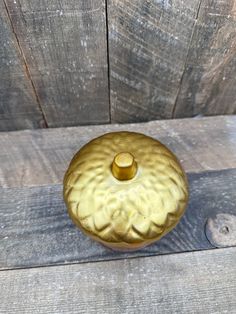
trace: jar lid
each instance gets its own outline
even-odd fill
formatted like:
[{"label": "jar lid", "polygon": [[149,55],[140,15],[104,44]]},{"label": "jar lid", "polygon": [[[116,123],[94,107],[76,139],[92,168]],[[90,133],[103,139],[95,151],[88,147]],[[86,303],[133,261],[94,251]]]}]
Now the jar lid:
[{"label": "jar lid", "polygon": [[122,250],[137,249],[147,245],[159,239],[173,228],[177,224],[184,212],[188,199],[188,185],[186,176],[179,162],[173,153],[159,141],[139,133],[129,132],[116,132],[106,134],[93,140],[80,149],[71,162],[64,179],[64,198],[71,218],[87,235],[109,247]]}]

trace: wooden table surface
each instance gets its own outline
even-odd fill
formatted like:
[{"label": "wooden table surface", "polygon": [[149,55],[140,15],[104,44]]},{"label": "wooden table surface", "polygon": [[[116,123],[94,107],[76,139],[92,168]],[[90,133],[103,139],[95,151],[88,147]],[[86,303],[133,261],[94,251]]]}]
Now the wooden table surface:
[{"label": "wooden table surface", "polygon": [[[150,122],[141,124],[92,126],[68,128],[20,131],[16,132],[0,133],[0,306],[0,313],[169,313],[236,313],[236,134],[236,116],[214,117]],[[190,200],[186,213],[176,228],[158,242],[139,251],[126,253],[114,252],[87,238],[76,228],[68,217],[62,197],[62,181],[64,173],[74,153],[89,140],[106,132],[118,130],[130,130],[144,133],[158,139],[175,152],[181,161],[187,173],[190,185]]]}]

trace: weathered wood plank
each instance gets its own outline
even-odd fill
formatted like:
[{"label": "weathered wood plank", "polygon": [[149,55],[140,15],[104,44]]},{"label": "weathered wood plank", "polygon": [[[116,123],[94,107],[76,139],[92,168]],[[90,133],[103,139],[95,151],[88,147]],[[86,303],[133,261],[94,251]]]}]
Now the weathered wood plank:
[{"label": "weathered wood plank", "polygon": [[187,314],[191,313],[196,314],[207,314],[236,313],[236,265],[235,260],[236,248],[214,250],[135,259],[53,267],[48,267],[24,270],[17,270],[1,272],[0,277],[1,293],[0,312],[10,314],[37,313],[82,313],[91,313],[102,314],[111,313],[134,314],[156,313],[169,314],[176,313]]},{"label": "weathered wood plank", "polygon": [[34,93],[30,78],[27,74],[27,70],[25,67],[24,59],[22,55],[18,44],[12,29],[4,3],[2,0],[0,3],[0,131],[33,128],[39,128],[45,126],[42,113]]},{"label": "weathered wood plank", "polygon": [[[138,251],[125,253],[110,250],[84,236],[73,224],[69,218],[62,197],[62,189],[61,185],[25,188],[1,189],[0,208],[0,268],[4,269],[20,267],[27,267],[76,262],[106,260],[131,257],[156,255],[168,253],[208,249],[219,246],[223,247],[232,245],[231,234],[235,234],[236,224],[231,223],[229,226],[224,219],[224,227],[229,229],[228,233],[221,232],[222,225],[218,222],[219,228],[206,229],[206,222],[213,219],[218,215],[226,215],[231,218],[236,217],[236,168],[222,171],[193,174],[189,175],[190,189],[190,201],[186,213],[176,228],[170,233],[155,244]],[[209,230],[213,233],[214,243],[210,242],[206,234]],[[218,245],[216,236],[222,233]]]},{"label": "weathered wood plank", "polygon": [[184,74],[174,113],[174,117],[187,117],[199,115],[232,114],[236,112],[236,56],[236,4],[234,0],[212,1],[214,0],[202,0],[197,22],[186,64],[186,68]]},{"label": "weathered wood plank", "polygon": [[110,67],[111,107],[112,122],[128,122],[147,121],[162,118],[171,118],[172,110],[175,102],[184,68],[196,15],[198,10],[199,1],[190,0],[184,1],[176,0],[170,1],[166,0],[162,1],[134,0],[132,1],[126,0],[110,0],[108,4],[109,53]]},{"label": "weathered wood plank", "polygon": [[13,1],[5,0],[14,29],[25,56],[29,70],[48,123],[49,127],[99,123],[106,123],[110,121],[109,114],[108,89],[107,58],[107,51],[105,9],[105,0],[56,1],[20,0]]},{"label": "weathered wood plank", "polygon": [[187,172],[197,172],[207,170],[217,170],[231,168],[236,168],[236,116],[230,117],[219,117],[211,118],[174,120],[150,122],[142,124],[89,126],[83,127],[26,131],[6,133],[0,134],[0,186],[5,187],[12,187],[45,185],[57,183],[61,183],[65,172],[71,159],[77,150],[83,145],[93,138],[110,131],[126,130],[144,133],[160,140],[176,153],[185,168]]}]

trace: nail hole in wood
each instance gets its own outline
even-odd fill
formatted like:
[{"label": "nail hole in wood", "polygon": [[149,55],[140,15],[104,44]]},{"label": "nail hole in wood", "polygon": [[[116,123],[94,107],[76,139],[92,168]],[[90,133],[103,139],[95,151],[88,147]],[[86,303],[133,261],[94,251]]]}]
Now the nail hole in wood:
[{"label": "nail hole in wood", "polygon": [[224,226],[220,229],[220,233],[225,234],[225,235],[229,233],[229,227],[225,225],[226,226]]}]

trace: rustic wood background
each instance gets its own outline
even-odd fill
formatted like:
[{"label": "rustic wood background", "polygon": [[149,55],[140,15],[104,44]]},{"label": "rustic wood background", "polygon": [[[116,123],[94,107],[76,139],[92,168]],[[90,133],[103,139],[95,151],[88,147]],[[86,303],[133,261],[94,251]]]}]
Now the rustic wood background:
[{"label": "rustic wood background", "polygon": [[[232,314],[236,313],[236,192],[236,115],[226,116],[166,120],[122,125],[118,124],[42,129],[0,133],[0,309],[0,314],[151,314]],[[69,218],[63,201],[62,184],[64,173],[76,151],[93,138],[106,132],[125,130],[138,131],[160,140],[178,156],[187,174],[190,186],[190,197],[187,210],[177,227],[159,241],[141,250],[133,252],[115,252],[84,236]]]},{"label": "rustic wood background", "polygon": [[1,0],[0,5],[0,131],[91,124],[137,122],[164,118],[187,117],[202,115],[236,114],[236,0],[131,0]]}]

